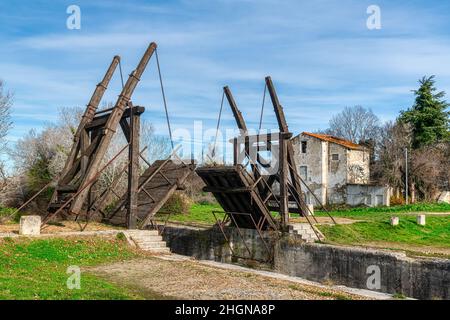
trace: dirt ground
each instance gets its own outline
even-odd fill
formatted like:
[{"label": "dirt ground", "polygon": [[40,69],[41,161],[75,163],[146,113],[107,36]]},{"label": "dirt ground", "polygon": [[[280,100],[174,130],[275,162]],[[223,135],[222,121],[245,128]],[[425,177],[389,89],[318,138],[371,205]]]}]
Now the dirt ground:
[{"label": "dirt ground", "polygon": [[364,299],[364,297],[336,290],[309,285],[300,284],[295,282],[277,279],[248,272],[223,269],[207,265],[191,260],[168,260],[151,256],[147,258],[134,260],[86,269],[87,271],[122,286],[129,288],[137,288],[140,294],[147,298],[151,298],[156,296],[168,298],[189,299],[212,299],[216,300],[231,299],[243,299],[247,300],[266,299],[288,299],[303,300],[307,299],[320,300],[348,299],[357,300]]},{"label": "dirt ground", "polygon": [[[54,234],[64,232],[76,232],[80,231],[80,226],[76,222],[72,221],[61,221],[63,222],[58,222],[47,225],[45,227],[42,231],[42,234]],[[119,228],[115,228],[111,226],[99,223],[94,222],[90,222],[86,227],[85,231],[102,231],[114,229],[121,229]],[[19,224],[0,224],[0,233],[12,233],[19,234]],[[84,224],[81,225],[84,226]]]}]

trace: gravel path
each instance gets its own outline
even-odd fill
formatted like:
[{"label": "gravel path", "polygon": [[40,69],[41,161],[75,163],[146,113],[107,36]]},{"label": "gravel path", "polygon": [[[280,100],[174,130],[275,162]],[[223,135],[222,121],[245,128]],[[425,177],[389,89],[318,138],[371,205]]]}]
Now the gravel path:
[{"label": "gravel path", "polygon": [[182,299],[212,299],[216,300],[231,299],[244,299],[248,300],[261,299],[296,299],[300,300],[307,299],[321,300],[340,299],[366,299],[363,296],[349,293],[339,290],[322,286],[314,286],[258,274],[238,267],[234,270],[221,268],[216,265],[211,265],[190,259],[176,258],[150,257],[91,268],[86,270],[117,284],[136,289],[145,297],[147,291],[149,298],[156,294],[167,297]]}]

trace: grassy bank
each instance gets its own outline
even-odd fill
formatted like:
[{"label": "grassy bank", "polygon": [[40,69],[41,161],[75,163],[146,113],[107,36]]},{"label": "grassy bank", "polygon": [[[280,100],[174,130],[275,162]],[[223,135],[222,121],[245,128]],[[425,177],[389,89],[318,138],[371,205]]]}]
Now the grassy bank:
[{"label": "grassy bank", "polygon": [[[139,296],[92,275],[83,272],[83,267],[92,266],[104,263],[125,260],[137,256],[134,252],[129,249],[123,241],[109,241],[98,239],[67,240],[63,239],[33,240],[17,240],[9,238],[0,239],[0,299],[132,299],[139,298]],[[66,283],[69,276],[66,272],[69,266],[79,266],[81,270],[81,289],[68,290]]]},{"label": "grassy bank", "polygon": [[389,221],[390,217],[385,214],[382,216],[378,216],[368,220],[352,224],[331,226],[322,224],[319,228],[326,237],[327,241],[344,244],[359,244],[379,242],[388,243],[399,243],[417,246],[432,246],[446,248],[450,248],[450,216],[443,217],[437,216],[427,216],[426,226],[421,226],[416,223],[416,217],[409,215],[400,215],[400,222],[398,226],[391,226]]},{"label": "grassy bank", "polygon": [[[393,243],[415,246],[430,246],[442,248],[450,248],[450,215],[428,215],[426,226],[420,226],[416,224],[416,217],[414,213],[422,212],[429,213],[450,212],[450,204],[442,203],[419,203],[409,205],[386,207],[380,207],[366,208],[366,207],[335,209],[330,211],[332,216],[358,220],[358,222],[352,224],[338,225],[333,226],[325,225],[318,226],[329,242],[344,244],[354,244]],[[210,204],[206,205],[196,204],[191,207],[189,214],[183,215],[175,215],[171,216],[171,220],[181,222],[207,224],[213,224],[215,221],[212,211],[222,211],[222,208],[217,204]],[[400,217],[400,225],[395,227],[391,226],[389,222],[391,217],[395,215]],[[316,211],[316,216],[326,216],[326,212]],[[221,217],[224,214],[216,214]]]},{"label": "grassy bank", "polygon": [[[450,204],[446,203],[417,203],[415,204],[406,205],[402,205],[387,207],[367,207],[345,208],[332,210],[334,209],[329,210],[331,215],[338,217],[360,218],[377,216],[377,214],[390,214],[420,212],[450,212]],[[324,216],[327,214],[319,210],[315,212],[317,216]]]},{"label": "grassy bank", "polygon": [[[335,210],[330,210],[330,215],[337,217],[342,217],[358,219],[358,220],[365,219],[371,220],[382,219],[389,217],[393,214],[397,214],[419,212],[450,212],[450,204],[442,203],[418,203],[420,204],[386,207],[368,207],[346,208]],[[189,214],[183,214],[171,215],[170,221],[187,222],[210,224],[214,224],[215,220],[212,211],[218,211],[223,212],[223,209],[217,204],[193,204],[190,209]],[[325,212],[319,210],[315,212],[317,216],[327,216]],[[216,213],[216,217],[223,217],[223,213]]]}]

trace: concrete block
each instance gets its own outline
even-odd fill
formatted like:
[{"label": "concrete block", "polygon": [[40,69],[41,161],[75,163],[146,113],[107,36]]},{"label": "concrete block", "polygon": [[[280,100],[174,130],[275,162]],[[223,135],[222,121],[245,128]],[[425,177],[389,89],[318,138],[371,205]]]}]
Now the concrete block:
[{"label": "concrete block", "polygon": [[314,215],[314,208],[313,204],[307,204],[307,206],[309,210],[307,211],[307,215],[310,216],[310,215]]},{"label": "concrete block", "polygon": [[41,222],[41,216],[31,215],[29,216],[22,216],[20,220],[19,234],[22,235],[38,235],[40,234]]},{"label": "concrete block", "polygon": [[399,223],[399,217],[391,217],[390,222],[392,226],[397,226]]},{"label": "concrete block", "polygon": [[417,217],[417,223],[418,225],[422,225],[422,226],[426,225],[426,216],[423,214],[419,215]]}]

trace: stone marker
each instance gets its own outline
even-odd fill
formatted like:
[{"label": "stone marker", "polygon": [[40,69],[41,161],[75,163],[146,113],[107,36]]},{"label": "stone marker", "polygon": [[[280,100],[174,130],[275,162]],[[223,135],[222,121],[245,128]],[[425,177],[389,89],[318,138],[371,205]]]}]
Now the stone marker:
[{"label": "stone marker", "polygon": [[22,235],[38,235],[40,234],[41,222],[41,217],[39,216],[34,215],[31,215],[27,216],[22,216],[20,219],[20,223],[19,234]]},{"label": "stone marker", "polygon": [[391,217],[390,222],[392,226],[397,226],[399,223],[399,217]]},{"label": "stone marker", "polygon": [[423,214],[419,215],[417,217],[417,223],[418,225],[422,225],[422,226],[426,225],[426,216]]},{"label": "stone marker", "polygon": [[313,204],[307,204],[307,208],[310,210],[307,210],[306,215],[311,216],[309,215],[314,215],[314,208]]}]

